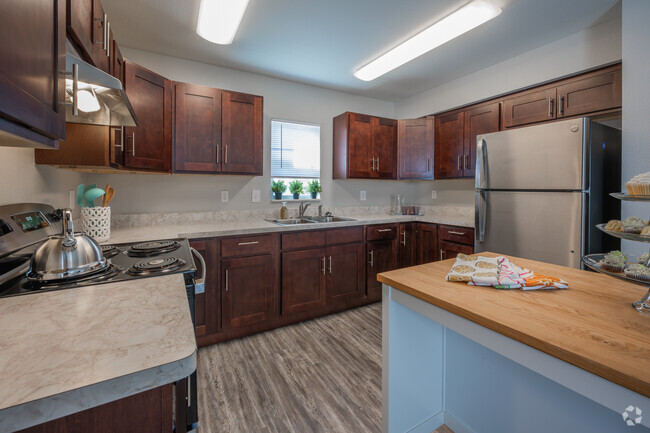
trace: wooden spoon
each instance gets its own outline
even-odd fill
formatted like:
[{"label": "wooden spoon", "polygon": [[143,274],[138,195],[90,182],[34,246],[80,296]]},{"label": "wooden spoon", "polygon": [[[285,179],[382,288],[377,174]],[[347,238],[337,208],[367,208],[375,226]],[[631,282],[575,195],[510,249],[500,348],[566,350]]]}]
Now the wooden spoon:
[{"label": "wooden spoon", "polygon": [[106,192],[104,196],[103,205],[103,207],[107,207],[110,202],[113,198],[114,197],[115,191],[113,187],[109,185],[106,185]]}]

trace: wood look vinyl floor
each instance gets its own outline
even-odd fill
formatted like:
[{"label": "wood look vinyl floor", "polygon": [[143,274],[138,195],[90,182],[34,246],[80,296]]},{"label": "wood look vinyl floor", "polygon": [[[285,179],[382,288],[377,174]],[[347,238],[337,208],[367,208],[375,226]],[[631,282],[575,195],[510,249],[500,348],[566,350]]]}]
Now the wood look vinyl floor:
[{"label": "wood look vinyl floor", "polygon": [[381,432],[381,302],[371,305],[200,349],[198,359],[199,433],[260,433],[264,432],[331,433]]}]

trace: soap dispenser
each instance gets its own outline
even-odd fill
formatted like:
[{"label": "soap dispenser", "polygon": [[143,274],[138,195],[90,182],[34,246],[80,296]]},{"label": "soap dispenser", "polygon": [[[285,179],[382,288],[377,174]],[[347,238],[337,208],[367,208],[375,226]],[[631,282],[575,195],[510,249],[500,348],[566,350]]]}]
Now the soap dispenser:
[{"label": "soap dispenser", "polygon": [[280,219],[288,219],[288,213],[287,202],[282,201],[282,206],[280,210]]}]

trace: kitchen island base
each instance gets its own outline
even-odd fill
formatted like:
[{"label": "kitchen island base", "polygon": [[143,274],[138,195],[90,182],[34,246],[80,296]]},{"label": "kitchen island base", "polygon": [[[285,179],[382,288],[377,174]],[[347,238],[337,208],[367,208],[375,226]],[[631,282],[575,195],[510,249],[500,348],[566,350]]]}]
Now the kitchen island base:
[{"label": "kitchen island base", "polygon": [[[568,363],[385,284],[383,288],[383,432],[430,432],[445,424],[456,433],[492,433],[601,432],[605,433],[647,431],[650,424],[650,399]],[[645,412],[639,424],[631,428],[623,419],[622,412],[631,405]],[[639,420],[634,414],[627,419]]]}]

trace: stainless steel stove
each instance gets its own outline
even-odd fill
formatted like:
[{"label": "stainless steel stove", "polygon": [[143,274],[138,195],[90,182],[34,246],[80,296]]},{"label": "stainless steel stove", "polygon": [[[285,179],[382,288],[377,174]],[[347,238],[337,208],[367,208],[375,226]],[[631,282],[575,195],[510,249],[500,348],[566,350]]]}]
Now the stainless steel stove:
[{"label": "stainless steel stove", "polygon": [[[59,212],[49,205],[33,203],[15,204],[0,207],[0,298],[12,296],[31,295],[56,290],[71,289],[80,287],[174,274],[183,274],[192,318],[195,322],[194,294],[203,292],[203,280],[205,276],[205,264],[200,254],[190,246],[188,240],[183,238],[101,245],[102,253],[110,265],[79,277],[68,277],[55,280],[39,281],[28,278],[31,257],[38,246],[51,236],[63,232]],[[196,428],[198,421],[196,388],[196,372],[185,381],[187,388],[177,390],[176,399],[180,401],[187,400],[187,426],[176,431],[190,431]],[[203,274],[202,278],[197,278],[194,258],[200,261]]]}]

